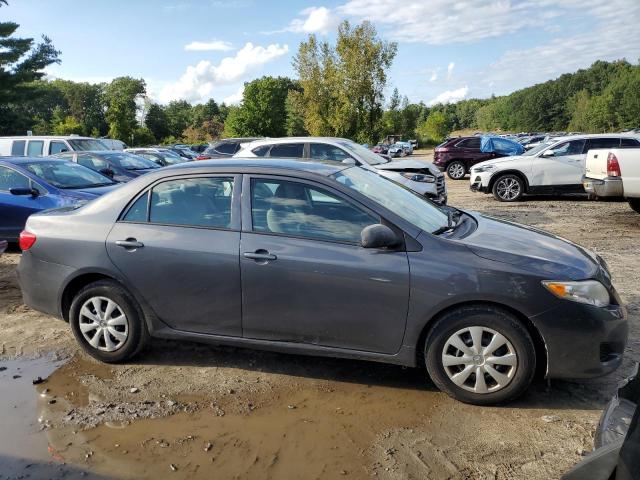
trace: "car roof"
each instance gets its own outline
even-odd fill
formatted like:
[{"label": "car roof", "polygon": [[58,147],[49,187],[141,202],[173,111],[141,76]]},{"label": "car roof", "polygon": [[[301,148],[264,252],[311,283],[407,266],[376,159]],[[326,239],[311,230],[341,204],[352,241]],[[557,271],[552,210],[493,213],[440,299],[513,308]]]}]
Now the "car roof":
[{"label": "car roof", "polygon": [[171,169],[172,173],[178,170],[187,172],[193,170],[209,167],[229,169],[230,167],[241,168],[245,168],[258,167],[262,169],[287,170],[292,170],[313,173],[323,176],[330,176],[340,171],[351,167],[352,165],[326,161],[299,159],[273,158],[265,158],[261,157],[255,158],[234,158],[225,159],[215,159],[192,162],[187,162],[162,168],[165,172]]},{"label": "car roof", "polygon": [[559,141],[576,140],[595,138],[633,138],[640,139],[640,135],[627,132],[623,133],[610,133],[590,134],[568,135],[556,136],[549,139],[551,143],[555,143]]},{"label": "car roof", "polygon": [[98,138],[92,137],[88,137],[76,135],[20,135],[16,136],[0,136],[0,139],[26,139],[37,139],[35,140],[46,139],[57,140],[80,139],[103,140]]}]

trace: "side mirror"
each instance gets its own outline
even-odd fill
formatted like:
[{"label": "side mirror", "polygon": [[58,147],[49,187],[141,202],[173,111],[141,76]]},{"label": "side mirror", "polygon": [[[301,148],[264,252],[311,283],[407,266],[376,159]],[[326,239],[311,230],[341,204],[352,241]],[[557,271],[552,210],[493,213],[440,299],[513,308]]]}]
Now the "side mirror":
[{"label": "side mirror", "polygon": [[115,174],[116,173],[112,170],[108,168],[103,168],[105,169],[102,169],[98,172],[110,178],[113,178]]},{"label": "side mirror", "polygon": [[361,246],[364,248],[376,248],[393,247],[399,243],[397,236],[388,226],[380,224],[373,224],[364,228],[361,233]]},{"label": "side mirror", "polygon": [[541,156],[544,157],[551,157],[555,155],[555,154],[554,150],[550,149],[548,149],[543,152]]},{"label": "side mirror", "polygon": [[35,197],[39,196],[39,192],[37,189],[33,188],[12,188],[8,191],[13,195],[24,196],[30,196],[35,198]]},{"label": "side mirror", "polygon": [[347,158],[343,160],[342,161],[341,163],[348,165],[356,165],[356,161],[352,158]]},{"label": "side mirror", "polygon": [[64,153],[69,151],[68,149],[64,148],[63,148],[57,153]]}]

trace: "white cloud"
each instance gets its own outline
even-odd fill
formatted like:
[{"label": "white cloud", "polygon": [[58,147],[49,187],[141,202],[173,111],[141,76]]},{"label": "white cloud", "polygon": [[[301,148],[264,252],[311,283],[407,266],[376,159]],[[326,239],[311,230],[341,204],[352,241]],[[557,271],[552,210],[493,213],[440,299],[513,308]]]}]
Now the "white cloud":
[{"label": "white cloud", "polygon": [[272,34],[288,32],[309,34],[314,33],[326,34],[334,28],[338,24],[338,20],[328,8],[324,7],[310,7],[303,10],[298,14],[304,18],[297,18],[292,20],[287,27],[279,30],[261,32],[264,34]]},{"label": "white cloud", "polygon": [[434,71],[431,76],[429,80],[430,82],[434,82],[438,79],[438,75],[436,71]]},{"label": "white cloud", "polygon": [[287,45],[272,44],[266,47],[256,46],[249,42],[233,56],[223,58],[217,66],[206,60],[202,60],[195,65],[189,66],[179,80],[164,87],[160,94],[160,99],[163,103],[178,99],[184,99],[190,101],[198,101],[210,97],[215,86],[232,84],[242,79],[249,73],[258,67],[274,59],[286,54],[289,50]]},{"label": "white cloud", "polygon": [[455,65],[455,63],[454,62],[450,62],[448,65],[447,70],[447,79],[450,79],[452,75]]},{"label": "white cloud", "polygon": [[244,86],[241,86],[236,92],[224,98],[223,101],[226,105],[237,105],[243,100]]},{"label": "white cloud", "polygon": [[214,40],[208,42],[194,41],[188,44],[183,48],[188,51],[229,51],[234,49],[233,45],[229,42],[218,40]]},{"label": "white cloud", "polygon": [[428,102],[428,105],[443,104],[450,103],[454,103],[464,99],[467,95],[469,91],[468,85],[454,90],[450,90],[443,92]]},{"label": "white cloud", "polygon": [[614,60],[624,58],[633,61],[640,57],[640,30],[637,25],[640,14],[640,1],[630,4],[624,0],[610,0],[607,5],[601,5],[594,7],[593,13],[598,16],[599,24],[588,31],[571,36],[560,36],[535,47],[519,50],[509,50],[488,67],[487,72],[478,72],[477,76],[482,79],[489,93],[503,94],[527,86],[587,67],[597,60]]}]

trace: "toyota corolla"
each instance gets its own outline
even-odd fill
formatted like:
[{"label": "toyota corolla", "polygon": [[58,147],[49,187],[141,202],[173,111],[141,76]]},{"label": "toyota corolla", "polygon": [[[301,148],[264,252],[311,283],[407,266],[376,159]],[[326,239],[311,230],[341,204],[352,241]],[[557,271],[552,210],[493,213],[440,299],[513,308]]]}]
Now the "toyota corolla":
[{"label": "toyota corolla", "polygon": [[18,271],[26,305],[66,320],[80,345],[92,356],[106,362],[124,361],[141,351],[151,336],[299,353],[371,360],[427,369],[438,388],[463,401],[480,405],[510,401],[525,391],[538,371],[551,378],[584,378],[607,374],[620,364],[627,337],[625,312],[605,264],[597,255],[552,234],[474,213],[440,206],[370,171],[351,165],[275,159],[214,160],[178,165],[149,173],[84,206],[31,215],[19,242],[24,250]]}]

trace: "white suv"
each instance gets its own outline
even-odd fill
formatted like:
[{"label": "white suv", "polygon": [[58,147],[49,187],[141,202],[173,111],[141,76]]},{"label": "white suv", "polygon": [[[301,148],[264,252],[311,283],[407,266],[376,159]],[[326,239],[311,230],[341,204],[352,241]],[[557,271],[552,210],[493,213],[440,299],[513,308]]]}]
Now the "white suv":
[{"label": "white suv", "polygon": [[354,164],[373,171],[439,203],[446,204],[447,196],[444,175],[436,166],[431,163],[417,160],[406,160],[392,161],[371,151],[367,148],[348,139],[329,137],[289,137],[285,138],[269,138],[255,141],[245,144],[233,157],[254,157],[299,158],[341,163]]},{"label": "white suv", "polygon": [[486,193],[492,193],[497,200],[505,202],[517,201],[525,194],[585,193],[582,180],[587,152],[592,149],[638,147],[640,143],[639,137],[626,134],[596,134],[592,135],[579,135],[555,138],[532,149],[521,155],[488,160],[474,165],[471,170],[470,181],[471,190]]}]

